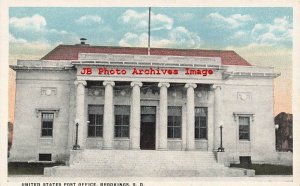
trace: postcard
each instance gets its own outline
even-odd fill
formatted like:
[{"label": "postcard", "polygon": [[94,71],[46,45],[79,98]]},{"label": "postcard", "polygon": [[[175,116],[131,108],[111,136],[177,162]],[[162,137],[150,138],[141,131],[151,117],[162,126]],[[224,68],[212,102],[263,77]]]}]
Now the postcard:
[{"label": "postcard", "polygon": [[296,35],[299,3],[291,1],[285,4],[258,6],[254,2],[236,5],[226,4],[222,6],[207,3],[175,4],[117,4],[105,5],[94,2],[88,2],[82,6],[78,3],[59,2],[47,5],[32,2],[20,3],[14,2],[3,2],[3,25],[8,29],[2,33],[7,37],[3,45],[3,67],[8,70],[7,85],[8,108],[3,135],[2,161],[5,169],[1,176],[3,185],[38,186],[123,186],[225,184],[239,184],[245,181],[249,184],[270,184],[279,183],[297,185],[298,180],[296,135],[298,128],[293,124],[297,117],[296,108],[298,86],[293,83],[298,76],[296,54],[299,43]]}]

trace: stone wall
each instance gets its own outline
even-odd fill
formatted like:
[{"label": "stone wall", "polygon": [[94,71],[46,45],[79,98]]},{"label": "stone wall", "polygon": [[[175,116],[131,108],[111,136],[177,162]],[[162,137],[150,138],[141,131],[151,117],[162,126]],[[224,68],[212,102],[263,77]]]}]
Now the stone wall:
[{"label": "stone wall", "polygon": [[[237,78],[235,79],[226,81],[226,82],[222,88],[223,102],[222,108],[223,112],[223,143],[226,152],[227,160],[233,162],[239,162],[239,156],[251,156],[252,161],[262,162],[268,160],[272,160],[275,152],[275,131],[273,117],[273,88],[272,79],[261,79]],[[250,117],[250,140],[239,140],[239,116],[246,116]],[[220,137],[216,137],[217,141]]]},{"label": "stone wall", "polygon": [[[67,158],[69,150],[69,123],[72,118],[70,118],[70,100],[72,100],[70,92],[71,92],[74,85],[74,75],[72,71],[50,71],[38,70],[32,71],[18,71],[16,78],[16,95],[15,112],[14,135],[9,161],[38,161],[39,155],[41,153],[52,154],[52,161],[59,161],[64,160]],[[45,111],[54,112],[53,133],[53,137],[41,137],[41,113]]]}]

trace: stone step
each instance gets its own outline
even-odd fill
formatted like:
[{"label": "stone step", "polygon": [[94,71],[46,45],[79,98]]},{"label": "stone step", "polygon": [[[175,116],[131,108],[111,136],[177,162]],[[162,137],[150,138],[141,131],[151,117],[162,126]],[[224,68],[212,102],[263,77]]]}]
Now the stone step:
[{"label": "stone step", "polygon": [[246,176],[254,176],[254,172],[250,170],[241,169],[225,168],[214,168],[198,170],[161,170],[149,171],[149,169],[144,169],[144,171],[137,170],[131,169],[117,169],[113,170],[107,169],[83,168],[73,168],[60,166],[60,167],[49,168],[45,168],[44,174],[45,176],[68,177],[220,177],[227,176],[234,177],[239,176],[237,177]]},{"label": "stone step", "polygon": [[183,168],[188,167],[195,169],[203,167],[205,168],[218,165],[212,152],[190,151],[135,151],[113,150],[84,150],[81,156],[77,160],[70,163],[71,166],[78,166],[82,167],[86,166],[89,167],[93,166],[114,168],[112,167],[127,167],[134,168],[143,167],[147,166],[151,168],[160,167],[166,167],[173,168],[179,167]]},{"label": "stone step", "polygon": [[108,165],[106,164],[113,165],[118,165],[121,163],[124,165],[130,164],[131,165],[159,165],[157,164],[161,165],[170,164],[170,163],[175,166],[182,165],[189,165],[187,166],[194,165],[199,165],[197,166],[206,165],[210,165],[218,162],[214,161],[216,160],[207,161],[203,161],[191,159],[179,160],[175,160],[171,159],[162,161],[161,160],[151,159],[145,159],[133,160],[135,159],[129,160],[124,159],[120,161],[112,160],[107,160],[99,161],[101,160],[94,161],[90,161],[84,160],[76,162],[71,163],[74,164],[76,164],[81,163],[79,164],[88,163],[92,163],[95,165]]},{"label": "stone step", "polygon": [[122,176],[126,177],[131,176],[163,177],[186,176],[237,176],[235,175],[243,176],[248,174],[243,171],[245,170],[235,169],[230,169],[216,162],[214,154],[212,152],[204,151],[146,151],[140,150],[141,151],[126,150],[93,150],[88,149],[81,151],[71,151],[69,166],[62,166],[50,168],[45,168],[45,175],[52,176],[63,176],[95,177],[99,177],[107,176],[111,177],[118,176]]},{"label": "stone step", "polygon": [[179,159],[173,158],[166,159],[148,158],[132,158],[132,159],[124,157],[125,158],[117,159],[113,159],[115,158],[109,159],[104,159],[88,158],[84,158],[79,162],[89,162],[100,163],[111,162],[111,161],[128,163],[135,162],[147,163],[147,159],[149,161],[155,160],[157,162],[166,162],[164,161],[172,162],[176,164],[184,163],[188,163],[192,161],[193,161],[193,165],[195,163],[207,163],[207,164],[216,162],[216,160],[212,159],[204,159],[198,160],[195,158],[183,158]]},{"label": "stone step", "polygon": [[111,150],[84,150],[79,161],[73,162],[69,166],[75,168],[87,169],[97,167],[110,170],[112,173],[114,169],[123,170],[138,170],[138,172],[143,172],[143,169],[147,168],[148,169],[156,172],[162,170],[169,170],[178,171],[185,170],[194,171],[213,168],[224,168],[224,166],[217,163],[214,156],[213,152],[201,151],[136,151]]},{"label": "stone step", "polygon": [[[169,170],[167,169],[178,170],[198,170],[214,168],[224,168],[224,166],[220,165],[217,164],[212,166],[213,165],[207,166],[209,165],[203,166],[150,166],[146,165],[140,166],[126,166],[122,165],[116,166],[100,166],[93,164],[89,163],[91,164],[78,164],[72,165],[69,167],[78,168],[93,168],[97,167],[111,170],[116,170],[114,169],[123,170],[130,169],[134,170],[138,170],[142,171],[144,169],[150,169],[154,171],[158,171],[164,169]],[[117,167],[119,168],[116,168]]]},{"label": "stone step", "polygon": [[215,161],[215,158],[212,152],[193,152],[171,151],[173,152],[167,151],[150,151],[146,152],[142,151],[130,151],[132,152],[124,151],[113,151],[89,150],[85,150],[82,154],[82,158],[87,160],[91,159],[92,160],[96,160],[98,159],[102,161],[107,159],[111,160],[113,159],[117,160],[126,158],[127,159],[133,159],[138,160],[139,158],[143,159],[147,158],[160,160],[171,159],[178,159],[176,160],[185,159],[200,159],[201,161],[210,160]]},{"label": "stone step", "polygon": [[134,168],[143,167],[147,166],[151,168],[160,167],[164,168],[165,167],[174,168],[178,167],[185,168],[189,167],[195,169],[199,168],[203,168],[212,167],[213,165],[218,166],[213,153],[205,151],[136,151],[114,150],[84,150],[81,154],[79,158],[76,158],[77,155],[74,155],[74,161],[70,162],[71,166],[89,167],[93,166],[113,168],[114,167],[127,167]]},{"label": "stone step", "polygon": [[208,162],[182,162],[178,163],[168,162],[157,162],[153,163],[147,162],[127,162],[125,163],[120,161],[118,162],[77,162],[70,165],[75,165],[82,164],[87,165],[102,166],[100,165],[107,166],[120,166],[121,163],[124,166],[131,166],[133,167],[142,165],[143,166],[151,166],[149,167],[156,166],[156,167],[158,166],[162,167],[166,166],[170,167],[175,166],[179,166],[183,167],[187,166],[202,167],[208,167],[216,165],[214,164],[218,165],[218,163],[214,162],[206,163]]},{"label": "stone step", "polygon": [[205,155],[206,154],[213,154],[213,152],[209,151],[175,151],[167,150],[163,151],[157,150],[108,150],[90,149],[86,149],[82,152],[85,154],[99,153],[108,154],[116,154],[120,153],[125,154],[136,154],[136,153],[148,155],[146,154],[175,154],[173,153],[180,154],[192,154],[196,155],[201,154]]}]

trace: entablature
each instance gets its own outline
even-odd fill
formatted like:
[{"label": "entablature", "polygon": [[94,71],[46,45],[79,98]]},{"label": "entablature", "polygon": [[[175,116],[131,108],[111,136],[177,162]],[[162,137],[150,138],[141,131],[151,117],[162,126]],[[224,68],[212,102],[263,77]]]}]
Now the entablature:
[{"label": "entablature", "polygon": [[[10,65],[10,68],[17,70],[45,70],[54,71],[73,70],[77,70],[77,76],[81,76],[80,71],[84,68],[93,68],[95,69],[103,67],[112,68],[126,68],[124,69],[136,68],[177,69],[180,71],[184,71],[187,69],[201,70],[202,69],[209,69],[214,71],[214,77],[210,79],[223,79],[223,80],[235,78],[275,78],[281,75],[280,73],[276,73],[273,68],[269,67],[226,65],[221,65],[221,58],[217,57],[203,57],[181,56],[171,56],[149,55],[140,55],[118,54],[109,54],[87,53],[80,53],[78,57],[79,60],[18,60],[16,65]],[[189,76],[185,77],[194,79],[196,77]]]},{"label": "entablature", "polygon": [[74,65],[72,65],[70,61],[56,60],[18,60],[16,65],[10,65],[10,68],[14,70],[45,70],[54,71],[69,70],[73,70],[75,69]]},{"label": "entablature", "polygon": [[206,57],[184,56],[178,56],[156,55],[143,55],[121,54],[111,54],[89,53],[80,53],[78,56],[79,61],[96,61],[106,63],[119,63],[137,65],[151,65],[149,64],[155,65],[170,66],[168,65],[180,66],[184,66],[189,65],[187,66],[196,65],[201,65],[205,64],[209,65],[220,66],[221,64],[221,58],[219,57]]},{"label": "entablature", "polygon": [[282,73],[268,72],[251,72],[237,71],[233,71],[227,72],[229,71],[224,71],[222,76],[224,76],[221,78],[225,79],[229,79],[235,77],[244,77],[248,78],[255,77],[260,78],[258,77],[267,78],[275,78],[280,76],[281,74]]}]

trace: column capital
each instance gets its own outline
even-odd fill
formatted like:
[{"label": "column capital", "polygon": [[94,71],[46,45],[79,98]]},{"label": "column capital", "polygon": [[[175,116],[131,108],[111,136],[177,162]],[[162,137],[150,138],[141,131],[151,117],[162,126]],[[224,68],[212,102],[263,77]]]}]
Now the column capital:
[{"label": "column capital", "polygon": [[115,86],[115,82],[111,81],[105,81],[103,82],[103,86],[107,87],[106,86],[108,85]]},{"label": "column capital", "polygon": [[197,84],[193,83],[186,83],[184,87],[187,88],[192,87],[194,90],[197,86]]},{"label": "column capital", "polygon": [[84,80],[75,80],[74,83],[77,87],[80,83],[81,84],[84,86],[88,85],[86,84],[88,83]]},{"label": "column capital", "polygon": [[138,86],[140,87],[144,84],[141,82],[134,81],[130,83],[131,87]]},{"label": "column capital", "polygon": [[161,87],[166,86],[167,88],[170,87],[170,84],[166,82],[160,82],[159,84],[158,82],[158,87]]},{"label": "column capital", "polygon": [[222,87],[222,86],[218,84],[213,84],[212,86],[211,84],[211,88],[210,86],[211,90],[215,90],[220,89],[221,91]]}]

